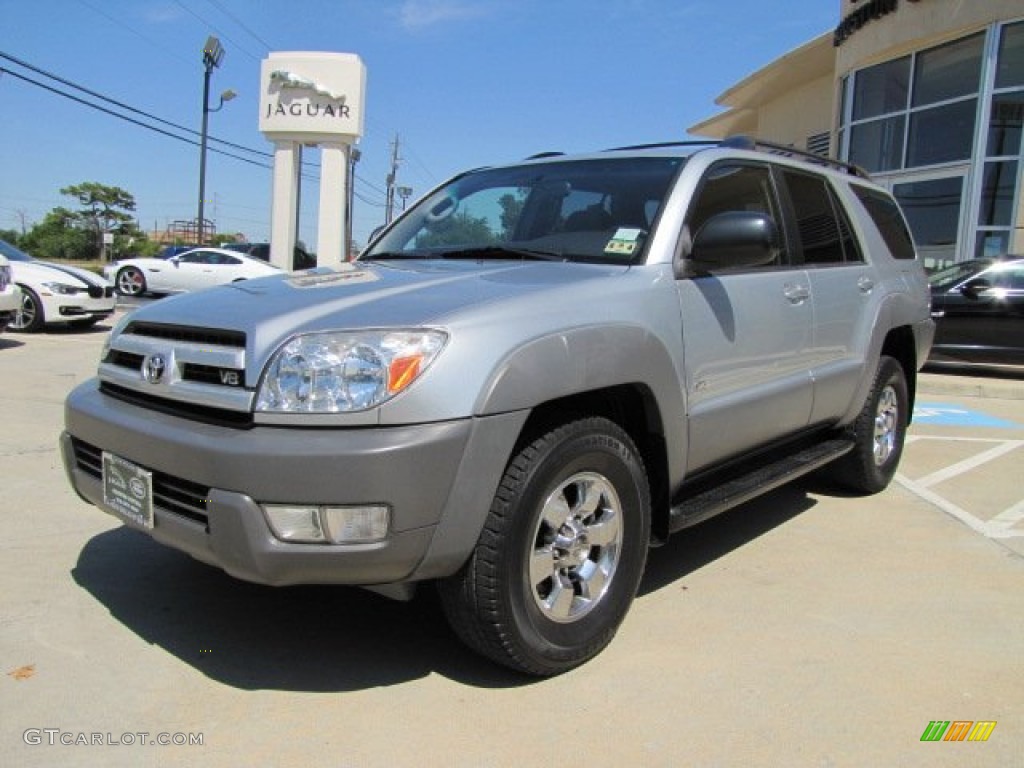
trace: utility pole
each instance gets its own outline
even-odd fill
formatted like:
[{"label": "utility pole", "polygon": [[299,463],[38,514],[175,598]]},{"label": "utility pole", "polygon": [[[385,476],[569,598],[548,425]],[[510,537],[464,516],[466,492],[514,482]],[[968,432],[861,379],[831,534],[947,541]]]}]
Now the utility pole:
[{"label": "utility pole", "polygon": [[396,179],[399,162],[399,136],[397,133],[393,143],[391,170],[387,177],[386,198],[385,225],[389,224],[393,221],[396,187]]}]

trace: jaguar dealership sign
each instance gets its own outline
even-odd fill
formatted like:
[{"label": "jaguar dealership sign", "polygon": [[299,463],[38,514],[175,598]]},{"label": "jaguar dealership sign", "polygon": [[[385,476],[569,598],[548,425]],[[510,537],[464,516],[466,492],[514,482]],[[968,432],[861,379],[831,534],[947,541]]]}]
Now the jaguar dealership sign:
[{"label": "jaguar dealership sign", "polygon": [[333,141],[357,138],[363,134],[364,114],[363,106],[366,76],[365,68],[359,57],[353,54],[316,52],[276,52],[264,59],[261,66],[261,98],[259,128],[269,138],[284,138],[303,141]]}]

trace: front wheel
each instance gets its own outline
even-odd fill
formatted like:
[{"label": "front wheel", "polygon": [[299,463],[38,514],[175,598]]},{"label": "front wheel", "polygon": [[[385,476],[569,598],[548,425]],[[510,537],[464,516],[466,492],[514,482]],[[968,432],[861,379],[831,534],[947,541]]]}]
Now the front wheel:
[{"label": "front wheel", "polygon": [[594,657],[610,642],[633,600],[644,568],[650,532],[650,493],[643,463],[630,437],[614,423],[602,418],[585,418],[556,428],[523,448],[511,461],[496,494],[475,551],[464,568],[438,585],[447,618],[460,638],[480,654],[516,670],[539,676],[560,674]]},{"label": "front wheel", "polygon": [[38,295],[31,289],[24,285],[20,285],[22,297],[20,306],[8,327],[12,330],[28,333],[40,332],[45,323],[45,312]]},{"label": "front wheel", "polygon": [[903,449],[909,417],[909,400],[906,376],[902,366],[893,358],[885,356],[880,358],[872,388],[862,410],[850,430],[856,446],[834,465],[836,479],[851,490],[866,494],[878,493],[886,488],[895,474]]}]

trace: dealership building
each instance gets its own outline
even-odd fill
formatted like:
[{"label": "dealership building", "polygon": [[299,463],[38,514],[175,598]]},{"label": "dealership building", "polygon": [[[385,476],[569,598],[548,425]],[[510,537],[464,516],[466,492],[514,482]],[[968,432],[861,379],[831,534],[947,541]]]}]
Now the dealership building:
[{"label": "dealership building", "polygon": [[928,268],[982,256],[1008,252],[1024,253],[1024,4],[1019,0],[840,0],[836,28],[791,51],[726,90],[716,101],[726,110],[688,128],[691,134],[716,138],[744,134],[845,160],[866,169],[876,181],[892,190],[905,212]]}]

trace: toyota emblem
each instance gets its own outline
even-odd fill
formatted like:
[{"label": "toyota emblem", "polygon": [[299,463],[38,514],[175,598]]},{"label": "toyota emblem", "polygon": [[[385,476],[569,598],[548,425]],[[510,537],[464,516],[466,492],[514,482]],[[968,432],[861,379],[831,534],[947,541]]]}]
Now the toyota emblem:
[{"label": "toyota emblem", "polygon": [[156,384],[160,382],[166,369],[166,362],[164,356],[160,354],[155,354],[146,357],[143,363],[142,372],[145,379],[152,384]]}]

